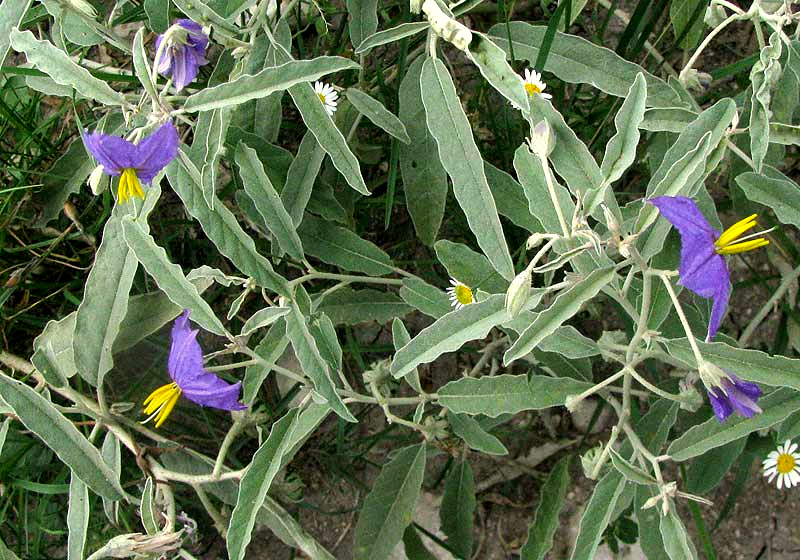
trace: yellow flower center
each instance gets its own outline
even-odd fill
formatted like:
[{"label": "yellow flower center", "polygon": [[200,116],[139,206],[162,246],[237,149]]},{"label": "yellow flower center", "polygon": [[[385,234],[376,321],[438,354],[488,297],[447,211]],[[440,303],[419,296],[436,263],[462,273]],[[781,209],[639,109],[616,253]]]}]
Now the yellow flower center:
[{"label": "yellow flower center", "polygon": [[473,303],[473,294],[471,289],[467,286],[462,284],[458,284],[455,288],[454,293],[457,301],[463,305],[468,305]]},{"label": "yellow flower center", "polygon": [[326,103],[326,98],[324,94],[323,93],[319,93],[317,94],[321,102],[324,104]]},{"label": "yellow flower center", "polygon": [[134,168],[124,168],[120,176],[118,188],[118,200],[123,203],[134,197],[138,197],[144,199],[145,196],[136,172]]},{"label": "yellow flower center", "polygon": [[533,95],[541,93],[542,91],[539,87],[539,86],[533,83],[525,83],[524,87],[529,96],[533,96]]},{"label": "yellow flower center", "polygon": [[747,236],[741,239],[742,235],[757,225],[756,218],[756,213],[744,219],[737,222],[725,230],[720,236],[715,243],[715,251],[719,254],[734,254],[749,251],[765,246],[769,244],[769,240],[762,237]]},{"label": "yellow flower center", "polygon": [[793,471],[796,465],[796,460],[792,455],[784,453],[778,456],[777,463],[777,470],[779,474],[785,475]]},{"label": "yellow flower center", "polygon": [[144,413],[149,417],[142,423],[146,423],[155,418],[155,427],[157,428],[161,426],[174,408],[181,394],[181,388],[174,382],[162,386],[153,391],[145,400],[143,404],[144,408]]}]

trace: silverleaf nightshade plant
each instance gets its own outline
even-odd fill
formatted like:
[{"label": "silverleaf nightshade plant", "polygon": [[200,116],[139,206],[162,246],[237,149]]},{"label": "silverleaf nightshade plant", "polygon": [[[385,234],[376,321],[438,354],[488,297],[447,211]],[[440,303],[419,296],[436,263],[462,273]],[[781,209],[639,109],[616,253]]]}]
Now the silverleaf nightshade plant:
[{"label": "silverleaf nightshade plant", "polygon": [[171,334],[172,341],[168,359],[167,369],[172,381],[154,390],[144,401],[144,413],[149,416],[144,422],[155,419],[155,427],[160,427],[172,411],[181,395],[198,405],[226,410],[243,410],[248,408],[239,402],[241,382],[230,384],[221,379],[213,373],[205,370],[203,366],[202,350],[197,340],[198,330],[189,328],[189,310],[185,310],[174,322]]},{"label": "silverleaf nightshade plant", "polygon": [[144,193],[141,187],[142,183],[150,183],[156,175],[174,159],[177,154],[179,139],[177,131],[170,120],[162,125],[152,134],[136,144],[120,137],[99,132],[86,133],[84,137],[85,146],[103,168],[104,172],[113,176],[119,176],[118,201],[124,202],[135,197],[144,198]]},{"label": "silverleaf nightshade plant", "polygon": [[156,62],[158,72],[166,77],[171,75],[176,91],[180,91],[196,78],[200,66],[205,65],[208,61],[205,56],[209,41],[200,24],[188,19],[179,19],[163,34],[158,36],[156,40]]}]

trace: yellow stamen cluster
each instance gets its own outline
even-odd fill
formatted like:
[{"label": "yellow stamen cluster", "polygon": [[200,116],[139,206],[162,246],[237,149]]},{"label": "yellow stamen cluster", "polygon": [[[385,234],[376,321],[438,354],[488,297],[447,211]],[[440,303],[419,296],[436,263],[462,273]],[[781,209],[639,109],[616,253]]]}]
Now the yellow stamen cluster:
[{"label": "yellow stamen cluster", "polygon": [[468,305],[473,303],[473,295],[472,291],[467,285],[460,284],[454,288],[454,294],[457,301],[463,305]]},{"label": "yellow stamen cluster", "polygon": [[539,86],[533,83],[528,82],[524,84],[525,89],[529,96],[535,96],[533,95],[538,94],[542,93],[542,91],[539,87]]},{"label": "yellow stamen cluster", "polygon": [[779,455],[777,459],[776,468],[778,473],[784,475],[792,472],[797,464],[795,459],[793,455],[788,453],[784,453]]},{"label": "yellow stamen cluster", "polygon": [[715,242],[715,249],[717,254],[734,254],[753,250],[768,245],[770,241],[765,238],[761,237],[748,236],[741,239],[742,235],[757,225],[755,213],[727,228]]},{"label": "yellow stamen cluster", "polygon": [[325,94],[321,93],[317,93],[318,97],[323,104],[323,106],[326,102],[326,98]]},{"label": "yellow stamen cluster", "polygon": [[118,201],[122,203],[126,202],[134,197],[138,197],[144,199],[145,196],[135,170],[131,168],[127,168],[122,171],[119,179],[118,192]]},{"label": "yellow stamen cluster", "polygon": [[161,386],[154,391],[143,402],[144,412],[149,417],[142,423],[146,423],[155,418],[155,427],[157,428],[161,426],[174,408],[181,394],[181,389],[175,382]]}]

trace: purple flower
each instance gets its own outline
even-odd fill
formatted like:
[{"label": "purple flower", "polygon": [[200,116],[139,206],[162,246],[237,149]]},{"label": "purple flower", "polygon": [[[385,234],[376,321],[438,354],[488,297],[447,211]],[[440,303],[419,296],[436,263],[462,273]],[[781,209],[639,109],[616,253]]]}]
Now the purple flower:
[{"label": "purple flower", "polygon": [[188,19],[178,19],[166,33],[157,37],[156,44],[156,53],[160,50],[163,40],[167,41],[158,61],[158,73],[167,76],[171,74],[176,90],[180,91],[188,84],[194,80],[200,67],[208,62],[205,56],[209,41],[206,35],[202,30],[202,26]]},{"label": "purple flower", "polygon": [[716,416],[720,422],[724,422],[734,410],[742,416],[749,418],[757,413],[761,413],[762,409],[757,404],[758,398],[762,395],[762,391],[756,384],[744,381],[732,374],[726,372],[728,376],[722,378],[719,386],[707,390],[712,407]]},{"label": "purple flower", "polygon": [[242,410],[247,408],[238,401],[241,383],[229,384],[203,368],[202,350],[196,339],[199,331],[190,329],[188,319],[190,311],[186,310],[175,320],[171,334],[172,342],[168,359],[168,372],[173,382],[159,387],[148,396],[143,403],[144,413],[148,415],[148,420],[155,418],[156,429],[164,422],[171,412],[181,394],[198,405],[227,410]]},{"label": "purple flower", "polygon": [[85,130],[84,142],[88,150],[103,167],[105,172],[113,176],[120,176],[118,191],[118,200],[123,203],[134,196],[145,198],[139,182],[150,183],[155,176],[177,156],[179,140],[177,132],[172,122],[167,122],[137,145],[123,138],[98,132],[89,133]]},{"label": "purple flower", "polygon": [[661,196],[647,201],[658,208],[662,216],[668,220],[679,232],[682,244],[679,271],[679,284],[689,289],[701,297],[712,298],[713,302],[706,341],[710,341],[718,330],[726,309],[730,294],[730,277],[724,255],[744,252],[767,245],[769,240],[751,234],[741,239],[741,235],[756,226],[755,214],[736,223],[720,234],[706,220],[693,200],[686,197]]}]

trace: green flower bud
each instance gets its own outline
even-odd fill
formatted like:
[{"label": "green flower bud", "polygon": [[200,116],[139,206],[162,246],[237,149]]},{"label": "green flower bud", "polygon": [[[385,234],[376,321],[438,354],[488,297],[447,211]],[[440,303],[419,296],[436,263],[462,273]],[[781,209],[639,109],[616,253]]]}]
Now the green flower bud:
[{"label": "green flower bud", "polygon": [[528,300],[531,292],[531,274],[527,268],[515,277],[511,283],[506,293],[505,302],[506,311],[513,318],[518,315]]}]

